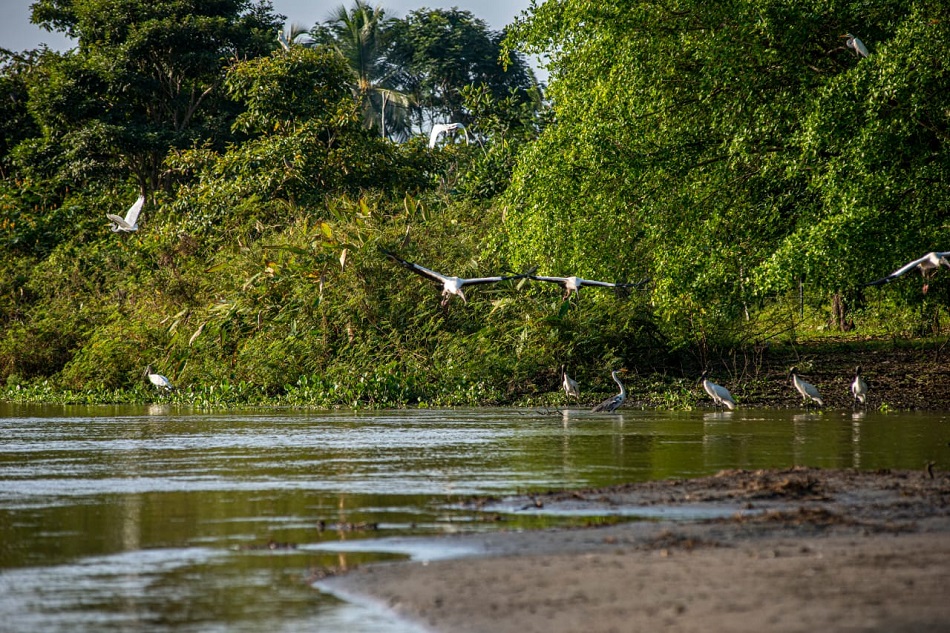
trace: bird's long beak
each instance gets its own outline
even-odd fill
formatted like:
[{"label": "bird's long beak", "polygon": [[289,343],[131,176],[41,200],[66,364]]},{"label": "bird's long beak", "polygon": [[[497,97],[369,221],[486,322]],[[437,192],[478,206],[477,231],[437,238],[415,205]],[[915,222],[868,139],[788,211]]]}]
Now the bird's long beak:
[{"label": "bird's long beak", "polygon": [[847,38],[850,36],[847,34],[843,34],[838,36],[840,37],[838,38]]}]

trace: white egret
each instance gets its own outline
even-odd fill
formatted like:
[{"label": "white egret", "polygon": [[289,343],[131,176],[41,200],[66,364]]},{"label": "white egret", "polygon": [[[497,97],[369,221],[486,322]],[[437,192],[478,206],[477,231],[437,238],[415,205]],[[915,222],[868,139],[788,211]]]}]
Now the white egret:
[{"label": "white egret", "polygon": [[282,48],[286,51],[290,51],[290,43],[287,38],[282,29],[277,29],[277,38],[278,42]]},{"label": "white egret", "polygon": [[153,373],[150,365],[145,369],[145,374],[150,382],[158,388],[168,391],[174,389],[174,387],[168,378],[161,374]]},{"label": "white egret", "polygon": [[811,401],[815,402],[818,406],[825,406],[817,388],[810,383],[803,380],[798,376],[796,367],[793,367],[790,372],[794,388],[800,393],[803,399],[803,403],[807,407]]},{"label": "white egret", "polygon": [[145,198],[144,194],[139,196],[135,202],[127,211],[125,218],[114,214],[107,214],[108,219],[112,221],[111,229],[113,232],[126,231],[126,232],[137,231],[138,227],[137,223],[137,219],[144,204]]},{"label": "white egret", "polygon": [[623,404],[626,398],[626,390],[623,384],[618,377],[619,370],[614,370],[611,373],[613,379],[618,385],[620,389],[620,393],[602,402],[593,408],[591,412],[613,412]]},{"label": "white egret", "polygon": [[845,44],[846,47],[852,49],[858,57],[868,57],[868,50],[862,41],[858,38],[850,33],[847,33],[838,37],[847,38]]},{"label": "white egret", "polygon": [[866,405],[868,390],[868,386],[861,375],[861,367],[857,366],[855,369],[855,373],[853,381],[851,384],[850,389],[856,403],[860,403],[862,405]]},{"label": "white egret", "polygon": [[566,369],[562,365],[562,387],[568,397],[572,396],[579,399],[580,395],[579,384],[566,373]]},{"label": "white egret", "polygon": [[572,293],[578,293],[581,287],[586,286],[590,286],[616,288],[626,288],[640,285],[645,282],[627,283],[615,283],[584,279],[575,276],[565,277],[556,277],[529,275],[529,278],[536,281],[555,283],[564,288],[564,300],[568,299]]},{"label": "white egret", "polygon": [[930,280],[936,271],[942,266],[950,267],[950,251],[944,252],[930,252],[919,258],[906,264],[883,278],[865,284],[865,286],[880,285],[894,281],[908,272],[916,268],[919,270],[924,280],[923,293],[926,294],[929,287]]},{"label": "white egret", "polygon": [[723,406],[733,411],[737,406],[730,392],[724,387],[709,380],[707,376],[708,372],[703,370],[701,377],[704,389],[713,400],[716,406]]},{"label": "white egret", "polygon": [[522,278],[524,275],[482,277],[478,278],[466,278],[444,275],[403,259],[391,252],[381,249],[387,257],[417,274],[442,284],[442,293],[443,299],[440,306],[446,306],[452,295],[459,296],[466,305],[467,301],[462,289],[465,285],[478,285]]},{"label": "white egret", "polygon": [[467,144],[469,141],[468,133],[464,125],[460,123],[449,123],[445,124],[434,124],[430,134],[428,147],[432,148],[435,146],[440,135],[445,134],[454,134],[460,130],[464,133]]}]

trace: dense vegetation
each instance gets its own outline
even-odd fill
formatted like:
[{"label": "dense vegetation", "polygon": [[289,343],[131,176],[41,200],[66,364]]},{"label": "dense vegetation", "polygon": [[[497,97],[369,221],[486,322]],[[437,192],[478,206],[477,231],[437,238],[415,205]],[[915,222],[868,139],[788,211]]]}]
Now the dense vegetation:
[{"label": "dense vegetation", "polygon": [[[328,405],[507,403],[556,388],[560,364],[609,391],[609,367],[695,368],[764,344],[848,329],[850,336],[941,335],[940,313],[950,302],[950,275],[938,276],[925,296],[916,278],[868,290],[864,283],[950,241],[950,7],[940,0],[590,2],[551,0],[537,5],[502,35],[467,12],[421,9],[398,21],[361,2],[305,32],[293,28],[277,40],[285,18],[246,0],[39,0],[32,20],[76,37],[75,50],[2,52],[0,128],[0,376],[7,398],[133,401],[156,397],[142,375],[148,364],[181,387],[166,397],[200,404],[256,402]],[[441,271],[464,276],[526,271],[650,283],[623,295],[591,288],[565,301],[558,287],[519,280],[481,287],[440,309],[437,287],[384,259],[382,247]],[[475,141],[428,148],[426,134],[434,121],[463,121]],[[141,191],[148,197],[136,233],[112,233],[105,213],[123,213]],[[550,59],[551,84],[544,100],[522,53],[541,53]],[[866,41],[871,54],[860,58],[838,37],[849,30]]]}]

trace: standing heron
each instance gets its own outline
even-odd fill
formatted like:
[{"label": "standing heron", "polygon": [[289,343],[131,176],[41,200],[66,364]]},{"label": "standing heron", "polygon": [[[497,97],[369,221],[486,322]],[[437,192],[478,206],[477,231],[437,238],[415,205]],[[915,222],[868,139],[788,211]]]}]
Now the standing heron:
[{"label": "standing heron", "polygon": [[859,58],[867,57],[869,53],[868,50],[862,41],[858,38],[850,33],[847,33],[840,36],[842,38],[846,38],[845,46],[850,49],[852,49]]},{"label": "standing heron", "polygon": [[442,298],[441,306],[445,307],[452,295],[459,296],[466,305],[467,300],[462,290],[463,286],[484,284],[522,278],[523,275],[485,277],[477,278],[463,278],[444,275],[403,259],[391,252],[381,249],[384,254],[390,259],[413,272],[436,282],[442,284]]},{"label": "standing heron", "polygon": [[562,366],[562,387],[568,397],[572,396],[578,400],[580,396],[579,384],[567,374],[564,366]]},{"label": "standing heron", "polygon": [[883,278],[865,284],[865,286],[876,286],[892,282],[915,268],[919,270],[924,280],[923,293],[927,293],[931,279],[941,265],[950,268],[950,251],[943,252],[930,252],[919,258],[906,264]]},{"label": "standing heron", "polygon": [[704,389],[713,400],[716,406],[723,406],[733,411],[737,406],[730,392],[726,388],[711,381],[707,378],[708,372],[704,370],[701,375],[701,377]]},{"label": "standing heron", "polygon": [[638,286],[644,282],[630,283],[615,283],[584,279],[575,276],[565,277],[555,277],[530,275],[529,278],[536,281],[555,283],[564,288],[564,300],[568,299],[572,293],[578,293],[582,286],[590,286],[616,288],[625,288]]},{"label": "standing heron", "polygon": [[145,370],[145,374],[150,382],[158,388],[167,391],[174,389],[174,387],[170,381],[166,376],[152,372],[150,364]]},{"label": "standing heron", "polygon": [[432,148],[435,146],[440,135],[445,134],[450,134],[454,135],[459,129],[465,134],[466,143],[468,143],[469,139],[468,133],[464,125],[460,123],[449,123],[445,124],[434,124],[430,134],[428,147]]},{"label": "standing heron", "polygon": [[609,413],[614,411],[622,405],[626,398],[626,389],[618,376],[619,370],[615,370],[611,372],[613,380],[616,382],[620,389],[620,393],[602,402],[593,408],[591,412],[605,412]]},{"label": "standing heron", "polygon": [[793,367],[790,372],[794,388],[800,393],[803,399],[803,403],[807,408],[812,401],[819,406],[824,406],[823,401],[816,387],[810,383],[803,380],[798,376],[796,367]]},{"label": "standing heron", "polygon": [[118,215],[112,214],[107,214],[107,218],[112,221],[111,230],[114,232],[121,232],[119,231],[132,232],[137,231],[138,227],[137,223],[137,219],[144,204],[145,198],[144,194],[139,197],[128,210],[124,218]]},{"label": "standing heron", "polygon": [[868,390],[868,386],[861,375],[861,367],[857,366],[855,369],[854,379],[850,386],[850,389],[854,399],[854,402],[866,406]]}]

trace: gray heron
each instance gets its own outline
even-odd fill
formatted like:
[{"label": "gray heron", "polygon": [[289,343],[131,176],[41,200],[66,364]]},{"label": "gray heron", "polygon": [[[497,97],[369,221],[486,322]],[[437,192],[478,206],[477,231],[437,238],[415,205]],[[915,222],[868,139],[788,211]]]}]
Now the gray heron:
[{"label": "gray heron", "polygon": [[433,148],[436,144],[440,135],[447,134],[454,134],[460,130],[464,133],[467,144],[469,140],[468,133],[464,125],[460,123],[448,123],[444,124],[434,124],[430,134],[428,147]]},{"label": "gray heron", "polygon": [[865,286],[876,286],[892,282],[915,268],[919,270],[924,280],[923,293],[926,294],[928,290],[931,277],[942,266],[950,267],[950,251],[944,252],[930,252],[919,258],[906,264],[883,278],[865,284]]},{"label": "gray heron", "polygon": [[445,275],[406,260],[389,251],[380,249],[388,258],[419,275],[441,284],[442,288],[442,298],[441,306],[445,307],[452,295],[458,296],[467,304],[466,298],[462,290],[463,286],[484,284],[522,278],[524,275],[497,276],[474,278],[463,278]]},{"label": "gray heron", "polygon": [[168,391],[172,390],[174,387],[168,378],[161,374],[153,373],[150,365],[145,369],[145,374],[150,382],[158,388]]},{"label": "gray heron", "polygon": [[790,371],[790,374],[794,388],[800,393],[803,399],[803,404],[807,407],[811,401],[820,406],[824,406],[823,401],[817,388],[812,384],[801,379],[797,372],[797,368],[793,367]]},{"label": "gray heron", "polygon": [[847,33],[838,37],[846,38],[845,46],[850,49],[852,49],[858,58],[868,57],[868,50],[862,41],[858,38],[850,33]]},{"label": "gray heron", "polygon": [[578,400],[580,396],[579,384],[567,374],[564,366],[562,366],[562,387],[568,397],[572,396]]},{"label": "gray heron", "polygon": [[555,283],[561,286],[564,290],[564,300],[568,299],[572,293],[578,293],[583,286],[605,287],[612,288],[622,288],[637,287],[645,282],[625,283],[615,283],[593,280],[583,279],[577,276],[563,277],[558,277],[530,275],[527,278],[536,281]]},{"label": "gray heron", "polygon": [[861,375],[861,367],[857,366],[855,369],[854,379],[850,386],[850,390],[853,396],[855,403],[859,403],[866,406],[868,390],[868,386]]},{"label": "gray heron", "polygon": [[107,214],[107,218],[112,221],[111,230],[114,232],[121,232],[119,231],[132,232],[137,231],[138,227],[137,223],[137,219],[144,204],[145,198],[144,194],[139,197],[128,210],[124,218],[118,215],[112,214]]},{"label": "gray heron", "polygon": [[711,381],[707,378],[708,372],[704,370],[701,375],[703,387],[706,392],[713,400],[716,406],[723,406],[733,411],[737,406],[730,392],[726,388]]},{"label": "gray heron", "polygon": [[618,376],[619,370],[615,370],[611,372],[613,380],[616,382],[620,389],[620,393],[602,402],[593,408],[591,412],[613,412],[623,404],[626,398],[626,389]]}]

